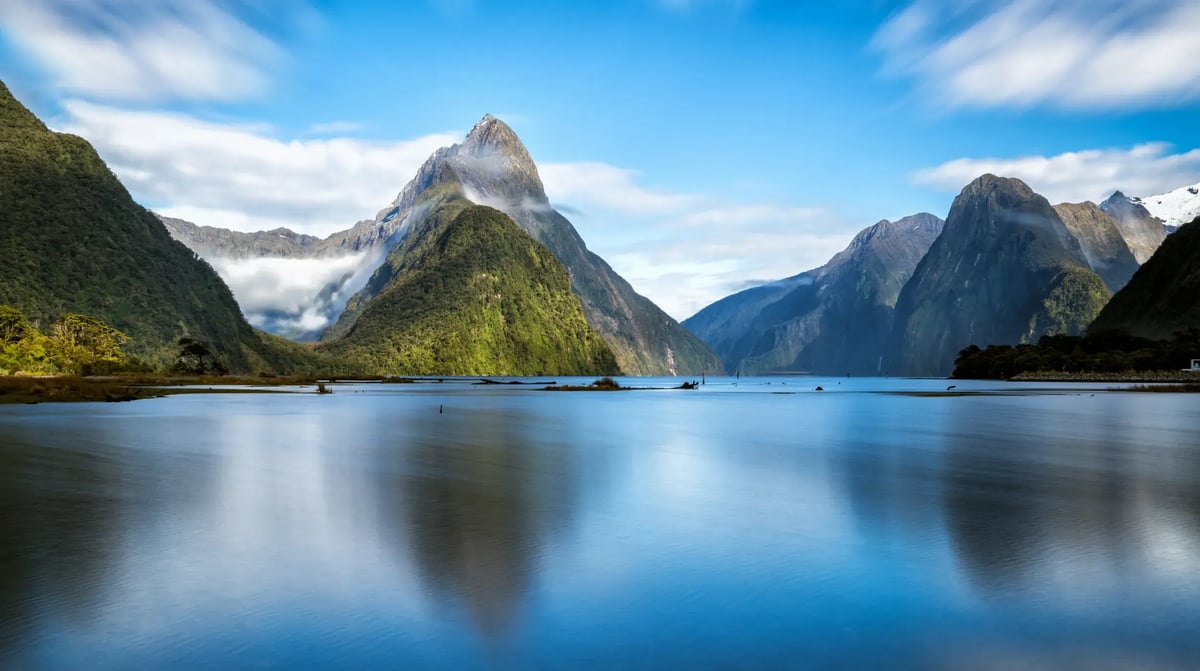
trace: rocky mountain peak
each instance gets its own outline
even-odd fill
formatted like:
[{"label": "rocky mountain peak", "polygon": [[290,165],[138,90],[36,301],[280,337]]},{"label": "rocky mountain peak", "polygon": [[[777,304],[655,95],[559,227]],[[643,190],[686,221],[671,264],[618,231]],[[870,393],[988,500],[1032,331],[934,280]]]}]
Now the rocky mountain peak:
[{"label": "rocky mountain peak", "polygon": [[959,197],[986,196],[1001,193],[1006,193],[1025,198],[1040,197],[1024,182],[1018,178],[1003,177],[988,173],[980,176],[964,187]]},{"label": "rocky mountain peak", "polygon": [[488,114],[475,124],[462,143],[439,149],[426,161],[389,207],[378,212],[377,221],[397,229],[403,222],[395,217],[415,206],[421,193],[438,184],[456,184],[465,196],[479,204],[491,205],[507,211],[506,204],[519,204],[530,199],[545,203],[546,195],[535,164],[524,144],[510,127],[500,119]]},{"label": "rocky mountain peak", "polygon": [[1099,206],[1101,210],[1113,218],[1116,222],[1123,238],[1139,263],[1144,263],[1150,258],[1166,236],[1161,220],[1155,217],[1137,200],[1126,197],[1122,192],[1116,191]]},{"label": "rocky mountain peak", "polygon": [[490,114],[486,114],[483,118],[475,124],[460,147],[460,153],[467,155],[491,155],[495,154],[510,155],[516,158],[521,158],[531,162],[527,149],[513,130],[506,123]]}]

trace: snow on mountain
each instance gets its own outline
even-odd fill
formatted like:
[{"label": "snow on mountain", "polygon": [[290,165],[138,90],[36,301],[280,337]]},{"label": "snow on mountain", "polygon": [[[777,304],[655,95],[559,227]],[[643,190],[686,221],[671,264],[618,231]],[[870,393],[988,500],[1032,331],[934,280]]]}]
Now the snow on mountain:
[{"label": "snow on mountain", "polygon": [[1195,184],[1177,189],[1164,194],[1129,199],[1136,204],[1140,204],[1148,210],[1152,216],[1162,220],[1166,226],[1175,227],[1188,223],[1200,215],[1200,184]]}]

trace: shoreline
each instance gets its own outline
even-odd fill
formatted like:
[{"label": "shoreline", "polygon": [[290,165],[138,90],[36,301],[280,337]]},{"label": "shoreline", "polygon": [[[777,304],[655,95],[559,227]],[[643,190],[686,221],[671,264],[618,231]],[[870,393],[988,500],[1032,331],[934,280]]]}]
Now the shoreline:
[{"label": "shoreline", "polygon": [[[123,402],[185,394],[211,393],[218,394],[263,393],[282,393],[269,387],[318,385],[316,378],[302,377],[200,376],[180,377],[137,375],[89,377],[69,376],[0,376],[0,405],[76,402]],[[197,388],[206,385],[225,388]]]}]

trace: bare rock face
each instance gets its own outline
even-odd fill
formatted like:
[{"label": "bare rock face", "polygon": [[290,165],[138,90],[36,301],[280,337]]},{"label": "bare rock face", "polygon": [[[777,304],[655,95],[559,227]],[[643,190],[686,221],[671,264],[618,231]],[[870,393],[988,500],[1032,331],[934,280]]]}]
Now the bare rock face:
[{"label": "bare rock face", "polygon": [[889,373],[915,375],[946,375],[952,370],[957,353],[968,345],[1011,344],[1034,341],[1046,333],[1082,333],[1111,294],[1099,277],[1092,272],[1081,247],[1049,203],[1020,180],[984,175],[965,187],[953,203],[942,232],[897,298],[892,352],[885,362]]},{"label": "bare rock face", "polygon": [[922,213],[894,221],[884,220],[860,232],[846,248],[821,267],[784,280],[749,289],[712,304],[683,323],[713,346],[729,369],[752,375],[776,371],[804,371],[822,374],[878,374],[892,326],[893,309],[901,289],[942,229],[943,222],[934,215]]},{"label": "bare rock face", "polygon": [[1117,191],[1100,205],[1101,209],[1112,217],[1116,222],[1123,238],[1139,264],[1144,263],[1150,258],[1162,243],[1168,233],[1162,221],[1156,218],[1141,204]]},{"label": "bare rock face", "polygon": [[1092,202],[1074,204],[1066,203],[1055,205],[1055,211],[1078,242],[1090,268],[1101,277],[1110,290],[1115,293],[1123,287],[1137,270],[1139,264],[1122,236],[1116,220]]}]

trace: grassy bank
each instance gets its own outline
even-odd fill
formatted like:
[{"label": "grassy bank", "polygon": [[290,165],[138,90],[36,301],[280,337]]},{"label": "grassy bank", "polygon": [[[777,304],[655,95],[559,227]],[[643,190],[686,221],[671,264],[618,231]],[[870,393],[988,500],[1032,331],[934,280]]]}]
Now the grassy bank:
[{"label": "grassy bank", "polygon": [[[33,404],[47,402],[119,402],[189,393],[243,393],[251,391],[248,387],[314,385],[316,379],[305,377],[198,376],[192,377],[174,377],[150,375],[91,377],[65,376],[0,376],[0,404]],[[247,389],[196,389],[206,385],[228,387],[247,387]]]}]

